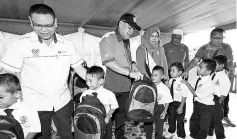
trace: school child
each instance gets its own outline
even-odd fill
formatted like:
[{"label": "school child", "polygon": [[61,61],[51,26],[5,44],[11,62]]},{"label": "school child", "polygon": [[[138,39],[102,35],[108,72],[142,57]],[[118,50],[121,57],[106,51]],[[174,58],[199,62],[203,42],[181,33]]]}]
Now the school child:
[{"label": "school child", "polygon": [[157,96],[157,104],[155,107],[155,111],[154,109],[155,115],[155,130],[156,134],[155,135],[155,139],[163,139],[163,129],[164,121],[169,105],[169,103],[173,102],[173,100],[171,96],[169,88],[162,82],[162,80],[164,77],[164,68],[160,66],[155,66],[152,71],[152,80],[155,84],[157,88],[158,95]]},{"label": "school child", "polygon": [[193,111],[192,115],[190,119],[190,128],[189,126],[190,131],[190,135],[185,138],[188,139],[206,139],[208,133],[212,118],[213,115],[215,102],[214,101],[214,95],[220,96],[220,94],[218,86],[212,81],[211,76],[215,71],[216,67],[216,63],[214,60],[210,59],[206,59],[202,60],[198,67],[197,74],[200,76],[196,82],[195,88],[192,87],[187,81],[183,80],[181,81],[186,84],[189,89],[194,96],[194,104]]},{"label": "school child", "polygon": [[216,72],[212,75],[212,79],[217,86],[219,86],[220,92],[220,97],[219,97],[215,95],[214,98],[215,104],[214,109],[214,113],[210,127],[208,136],[213,136],[213,132],[215,128],[216,139],[223,139],[225,138],[224,129],[222,122],[223,114],[222,107],[223,109],[223,102],[226,96],[228,95],[231,85],[230,81],[226,72],[224,68],[225,68],[227,64],[227,60],[226,56],[222,55],[218,55],[213,58],[216,62],[217,64],[216,68]]},{"label": "school child", "polygon": [[173,102],[169,104],[168,115],[169,115],[168,120],[169,127],[168,132],[165,136],[167,138],[169,138],[173,136],[176,130],[176,121],[177,123],[177,134],[180,139],[186,138],[185,137],[186,135],[184,127],[184,119],[186,108],[186,102],[187,92],[189,92],[189,90],[185,84],[181,82],[182,78],[181,76],[184,71],[184,69],[183,65],[179,62],[176,62],[172,64],[170,68],[170,73],[171,79],[169,80],[170,88],[170,92],[173,99]]},{"label": "school child", "polygon": [[[6,73],[7,74],[0,74],[0,115],[6,115],[15,119],[20,123],[23,130],[25,139],[33,139],[37,133],[41,132],[41,126],[38,113],[38,112],[29,106],[31,106],[30,104],[26,104],[22,98],[22,94],[19,80],[15,75]],[[23,91],[23,95],[28,95],[26,94],[25,94]]]},{"label": "school child", "polygon": [[108,139],[112,139],[112,123],[110,120],[111,117],[113,113],[118,107],[118,103],[114,94],[114,93],[108,90],[103,87],[105,73],[103,69],[104,68],[102,68],[98,66],[93,66],[89,68],[86,73],[86,83],[89,88],[90,89],[82,93],[80,100],[81,101],[83,96],[90,95],[95,92],[98,94],[97,97],[105,107],[106,112],[106,116],[105,121],[107,124],[107,137]]}]

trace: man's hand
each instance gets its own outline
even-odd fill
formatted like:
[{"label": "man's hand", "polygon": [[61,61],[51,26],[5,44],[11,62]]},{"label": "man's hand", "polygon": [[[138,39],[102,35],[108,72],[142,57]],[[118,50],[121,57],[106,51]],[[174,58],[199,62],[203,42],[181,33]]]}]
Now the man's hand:
[{"label": "man's hand", "polygon": [[182,114],[183,112],[183,107],[179,107],[177,110],[177,112],[178,114]]},{"label": "man's hand", "polygon": [[137,71],[131,71],[129,75],[129,77],[134,78],[135,80],[139,80],[144,78],[142,77],[144,76],[141,72]]},{"label": "man's hand", "polygon": [[139,71],[138,67],[137,67],[136,63],[133,63],[131,68],[133,72],[134,71]]},{"label": "man's hand", "polygon": [[183,80],[184,79],[188,78],[189,72],[188,71],[184,71],[182,75]]}]

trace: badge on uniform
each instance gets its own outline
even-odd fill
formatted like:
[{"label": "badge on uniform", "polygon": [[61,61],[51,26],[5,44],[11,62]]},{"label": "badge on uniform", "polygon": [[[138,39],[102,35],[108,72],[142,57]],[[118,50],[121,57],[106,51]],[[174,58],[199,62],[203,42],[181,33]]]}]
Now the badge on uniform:
[{"label": "badge on uniform", "polygon": [[181,89],[181,84],[178,84],[176,88],[177,91],[180,91]]},{"label": "badge on uniform", "polygon": [[39,56],[39,49],[32,49],[31,51],[34,57],[35,56]]},{"label": "badge on uniform", "polygon": [[21,116],[20,119],[20,124],[24,124],[28,122],[27,117],[25,116]]},{"label": "badge on uniform", "polygon": [[220,84],[218,79],[215,83],[218,87]]}]

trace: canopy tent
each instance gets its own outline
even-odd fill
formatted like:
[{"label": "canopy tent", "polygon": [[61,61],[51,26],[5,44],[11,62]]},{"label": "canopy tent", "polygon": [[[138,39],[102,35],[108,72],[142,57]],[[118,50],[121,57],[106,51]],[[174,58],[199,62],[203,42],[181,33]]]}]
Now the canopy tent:
[{"label": "canopy tent", "polygon": [[215,26],[220,26],[228,24],[233,24],[232,28],[236,28],[236,0],[0,0],[0,30],[6,32],[16,34],[23,34],[31,31],[31,27],[29,26],[28,15],[28,11],[31,5],[38,3],[43,3],[49,5],[55,10],[59,25],[57,31],[62,34],[69,34],[77,31],[78,27],[82,26],[86,29],[86,33],[99,37],[103,36],[107,32],[116,28],[117,22],[122,14],[128,12],[132,13],[136,15],[138,24],[144,29],[152,25],[157,24],[162,32],[170,33],[175,28],[183,29],[186,34],[189,33]]}]

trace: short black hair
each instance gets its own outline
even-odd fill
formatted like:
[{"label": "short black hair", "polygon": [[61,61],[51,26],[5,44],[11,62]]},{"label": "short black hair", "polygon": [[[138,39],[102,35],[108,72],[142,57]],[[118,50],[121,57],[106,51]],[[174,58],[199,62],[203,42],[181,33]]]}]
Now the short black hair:
[{"label": "short black hair", "polygon": [[12,74],[6,73],[4,74],[0,74],[0,87],[6,88],[5,89],[5,91],[8,92],[12,93],[12,94],[18,91],[21,91],[20,83],[18,78],[14,75]]},{"label": "short black hair", "polygon": [[151,70],[154,71],[161,71],[164,76],[164,68],[158,65],[157,65]]},{"label": "short black hair", "polygon": [[224,33],[225,32],[224,29],[220,28],[216,28],[212,30],[210,36],[212,36],[216,33]]},{"label": "short black hair", "polygon": [[104,79],[105,73],[102,67],[97,66],[93,66],[89,68],[88,69],[86,73],[86,74],[95,75],[96,75],[98,79]]},{"label": "short black hair", "polygon": [[30,8],[29,12],[29,16],[31,17],[33,13],[40,14],[48,14],[52,15],[53,19],[54,18],[56,17],[54,12],[52,8],[44,4],[34,4],[36,5],[32,5]]},{"label": "short black hair", "polygon": [[212,71],[211,72],[211,74],[215,72],[216,68],[216,64],[217,65],[215,60],[211,59],[203,59],[202,62],[206,64],[207,71],[208,70]]},{"label": "short black hair", "polygon": [[227,66],[227,57],[223,55],[216,55],[218,56],[214,56],[213,59],[214,60],[219,64],[224,64],[224,68],[228,67]]},{"label": "short black hair", "polygon": [[179,72],[180,70],[183,74],[184,71],[184,68],[182,64],[183,63],[177,62],[173,62],[175,63],[172,63],[170,67],[174,67],[173,66],[177,68]]}]

